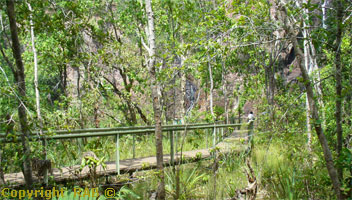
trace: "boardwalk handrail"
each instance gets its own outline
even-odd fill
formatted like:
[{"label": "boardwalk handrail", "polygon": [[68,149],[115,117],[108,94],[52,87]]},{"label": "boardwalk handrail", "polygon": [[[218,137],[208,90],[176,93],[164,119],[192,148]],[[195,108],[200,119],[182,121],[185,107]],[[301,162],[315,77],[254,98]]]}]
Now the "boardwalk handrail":
[{"label": "boardwalk handrail", "polygon": [[[53,133],[58,134],[63,134],[80,133],[99,132],[117,131],[128,130],[135,130],[148,129],[152,129],[156,126],[132,126],[134,127],[129,126],[127,127],[122,127],[102,128],[94,128],[82,129],[62,130],[53,130],[43,131],[44,134],[49,134]],[[188,126],[192,126],[211,125],[215,125],[213,124],[215,123],[198,123],[196,124],[187,124],[167,125],[162,125],[162,128],[170,128],[175,127],[175,128]],[[31,136],[39,135],[39,131],[35,131],[30,133]],[[0,133],[0,138],[4,138],[6,135],[6,133]],[[224,121],[216,121],[215,124],[219,123]],[[16,136],[21,136],[21,134],[16,134]]]},{"label": "boardwalk handrail", "polygon": [[[140,134],[151,133],[155,132],[155,128],[149,128],[151,129],[130,130],[111,131],[94,133],[94,132],[85,133],[79,134],[74,134],[58,135],[46,137],[48,139],[69,139],[78,138],[88,137],[109,136],[113,136],[117,134],[121,135],[132,134]],[[162,129],[163,132],[172,131],[182,131],[199,129],[220,128],[234,127],[241,126],[241,124],[223,124],[221,125],[213,124],[211,125],[186,125],[171,127],[167,127]],[[34,138],[38,139],[38,135],[33,137]]]},{"label": "boardwalk handrail", "polygon": [[[104,130],[104,133],[100,128],[100,130],[96,132],[91,131],[95,129],[90,129],[90,131],[85,132],[78,132],[71,134],[72,133],[66,134],[61,134],[50,136],[44,136],[32,135],[29,137],[29,141],[41,139],[39,140],[49,139],[47,140],[54,139],[71,139],[89,137],[111,136],[115,136],[117,134],[121,135],[136,134],[141,134],[151,133],[155,132],[155,128],[148,128],[150,127],[142,129],[141,127],[140,129],[124,130],[115,129],[113,128]],[[188,124],[184,125],[180,125],[166,126],[162,127],[162,131],[164,132],[173,131],[180,131],[200,129],[219,128],[237,127],[243,125],[241,124],[205,124],[207,125],[199,124]],[[12,139],[13,140],[7,140],[1,137],[0,141],[4,141],[8,143],[15,142],[17,142]]]}]

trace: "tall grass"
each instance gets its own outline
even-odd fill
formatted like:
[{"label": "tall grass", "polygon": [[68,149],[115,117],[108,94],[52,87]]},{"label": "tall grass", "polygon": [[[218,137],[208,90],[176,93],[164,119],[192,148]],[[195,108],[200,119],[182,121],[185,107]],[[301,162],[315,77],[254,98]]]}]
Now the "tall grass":
[{"label": "tall grass", "polygon": [[[178,198],[186,200],[187,199],[197,199],[204,198],[203,193],[199,191],[199,186],[204,179],[206,174],[205,173],[201,173],[197,168],[198,167],[192,168],[188,168],[184,166],[181,166],[178,171],[180,179],[180,194]],[[165,170],[166,188],[167,193],[173,198],[176,198],[176,185],[177,183],[176,178],[176,174],[173,170],[169,168],[168,170]]]},{"label": "tall grass", "polygon": [[295,148],[291,146],[293,144],[288,144],[280,138],[275,138],[274,140],[266,144],[265,143],[257,144],[253,151],[252,158],[253,163],[255,163],[255,167],[261,190],[267,194],[267,198],[274,199],[288,199],[292,200],[297,199],[330,199],[332,194],[333,194],[331,188],[326,184],[327,172],[323,163],[321,162],[313,162],[315,156],[314,152],[311,154],[307,152],[304,143],[298,139],[296,144],[297,146],[301,142],[302,148]]}]

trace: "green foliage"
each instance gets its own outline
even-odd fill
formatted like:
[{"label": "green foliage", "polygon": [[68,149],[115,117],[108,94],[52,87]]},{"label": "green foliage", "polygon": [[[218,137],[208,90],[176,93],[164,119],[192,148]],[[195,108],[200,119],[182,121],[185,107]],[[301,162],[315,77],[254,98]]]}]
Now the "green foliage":
[{"label": "green foliage", "polygon": [[80,166],[80,170],[84,170],[82,169],[87,166],[88,168],[92,168],[95,171],[98,166],[102,166],[104,170],[106,168],[105,159],[104,157],[100,159],[97,159],[91,156],[88,156],[83,158]]},{"label": "green foliage", "polygon": [[[309,197],[314,198],[325,198],[334,196],[328,185],[330,184],[328,175],[325,168],[324,170],[325,163],[321,162],[320,155],[320,151],[315,152],[319,154],[309,154],[302,146],[306,142],[298,137],[293,135],[290,140],[284,139],[277,136],[272,136],[273,138],[269,144],[264,143],[255,145],[253,156],[253,161],[256,165],[257,173],[260,174],[260,178],[263,189],[268,193],[267,195],[271,198],[284,199],[304,199]],[[292,146],[288,141],[290,141],[295,138],[297,147]],[[263,137],[268,137],[264,135],[255,140],[257,141]]]},{"label": "green foliage", "polygon": [[[198,194],[199,192],[199,188],[198,187],[201,182],[205,176],[205,173],[201,174],[199,173],[197,168],[192,169],[182,168],[177,169],[175,173],[179,173],[180,194],[179,199],[198,199],[203,197]],[[176,174],[171,170],[169,170],[165,172],[166,178],[166,186],[165,186],[168,193],[174,198],[175,198],[176,194]]]},{"label": "green foliage", "polygon": [[[320,199],[332,197],[331,184],[325,168],[323,155],[317,137],[312,137],[312,152],[306,152],[306,99],[303,79],[299,76],[288,84],[288,75],[297,68],[297,61],[287,65],[287,59],[273,54],[289,54],[290,47],[286,37],[281,31],[288,25],[273,17],[273,12],[278,12],[265,0],[251,1],[238,0],[226,1],[206,1],[188,0],[182,1],[158,0],[153,2],[156,38],[156,74],[158,83],[161,87],[163,113],[172,113],[172,105],[178,104],[174,94],[182,93],[180,78],[183,74],[197,86],[200,98],[194,107],[185,118],[188,123],[224,120],[226,112],[233,117],[248,111],[243,108],[251,102],[254,106],[258,133],[264,134],[257,138],[252,156],[262,189],[268,192],[269,198],[300,199]],[[31,42],[28,2],[33,8],[33,16],[35,39],[38,56],[40,101],[45,130],[72,129],[82,128],[153,124],[154,115],[153,111],[149,78],[146,65],[148,52],[143,43],[148,43],[146,32],[148,25],[143,1],[77,0],[66,0],[46,1],[28,0],[16,2],[16,18],[18,26],[26,77],[27,97],[20,100],[26,102],[28,119],[31,131],[40,129],[36,109],[34,83],[34,63]],[[322,95],[315,93],[321,119],[311,123],[322,125],[333,153],[336,166],[344,169],[343,191],[350,188],[351,144],[346,143],[341,156],[336,157],[336,122],[335,118],[336,98],[342,98],[343,104],[343,138],[351,134],[352,108],[351,31],[347,28],[351,25],[350,10],[346,10],[343,26],[344,32],[341,47],[343,87],[341,97],[336,97],[335,63],[336,21],[334,5],[328,9],[325,29],[321,24],[321,5],[310,1],[306,3],[288,1],[284,5],[298,35],[299,44],[302,48],[305,41],[311,41],[310,48],[314,48],[318,69],[310,74],[312,82],[321,88]],[[111,137],[73,140],[48,141],[47,155],[55,167],[79,164],[92,167],[104,164],[104,159],[111,161],[115,159],[115,140]],[[16,64],[12,54],[5,1],[0,1],[1,17],[0,44],[4,54],[0,54],[0,132],[8,131],[9,121],[5,118],[8,114],[15,122],[13,129],[6,137],[11,138],[21,130],[17,114],[18,98],[10,65]],[[238,188],[246,187],[245,177],[241,171],[243,155],[230,154],[221,158],[218,182],[224,187],[218,193],[219,198],[232,198]],[[212,172],[201,168],[190,170],[185,168],[181,170],[184,191],[182,199],[204,197],[212,186]],[[120,138],[120,159],[132,158],[131,145],[136,144],[136,158],[155,155],[155,138],[151,135],[134,137],[125,135]],[[0,165],[5,172],[20,172],[22,158],[21,147],[14,144],[1,144],[2,158]],[[212,141],[208,131],[198,130],[187,134],[183,151],[204,148]],[[121,189],[117,197],[125,199],[149,198],[147,193],[152,191],[156,184],[154,178],[149,185],[139,184]],[[208,107],[209,83],[209,64],[214,82],[214,117]],[[42,157],[44,148],[40,142],[30,142],[34,157]],[[87,150],[93,150],[102,159],[86,158],[80,163],[80,155]],[[268,103],[268,81],[273,81],[275,86],[273,104]],[[168,172],[169,195],[174,196],[174,174]],[[163,153],[169,154],[170,138],[164,137]],[[304,23],[308,26],[310,34],[307,38],[301,38]],[[165,114],[162,120],[167,123],[175,115]],[[227,110],[225,110],[224,83],[227,90]],[[176,133],[176,140],[179,145],[182,141],[181,133]],[[268,69],[273,73],[274,80],[269,80]],[[350,2],[343,1],[343,7],[350,8]],[[245,139],[238,139],[244,145]],[[304,9],[308,10],[309,14],[304,14]]]},{"label": "green foliage", "polygon": [[134,191],[130,189],[126,186],[123,186],[118,192],[116,195],[116,198],[121,199],[141,199],[141,197],[134,192]]}]

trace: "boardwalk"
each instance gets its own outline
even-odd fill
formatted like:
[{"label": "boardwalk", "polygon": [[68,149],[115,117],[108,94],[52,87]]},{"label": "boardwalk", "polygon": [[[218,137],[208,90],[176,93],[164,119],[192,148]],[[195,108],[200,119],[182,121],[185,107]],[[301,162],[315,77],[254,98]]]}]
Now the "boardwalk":
[{"label": "boardwalk", "polygon": [[[143,158],[139,158],[122,160],[120,162],[120,169],[121,173],[131,173],[136,171],[156,168],[156,157],[147,157]],[[87,178],[89,175],[89,171],[88,167],[85,168],[79,173],[80,165],[74,165],[76,166],[66,167],[62,168],[53,170],[53,176],[56,183],[62,182],[70,180],[77,180]],[[241,141],[243,137],[239,136],[238,132],[234,132],[234,133],[216,145],[219,149],[220,153],[225,153],[233,151],[242,151],[248,146]],[[190,161],[197,161],[197,160],[210,158],[211,154],[209,149],[201,149],[199,150],[195,150],[183,152],[184,160],[189,162]],[[22,173],[13,173],[9,174],[5,174],[5,182],[12,185],[16,186],[25,184],[24,178]],[[106,163],[106,167],[105,171],[100,165],[97,169],[97,173],[99,177],[107,175],[116,175],[116,166],[115,161],[111,161]],[[164,155],[164,165],[167,166],[171,164],[170,161],[171,160],[170,155]],[[175,163],[179,162],[180,154],[176,154],[175,157]]]}]

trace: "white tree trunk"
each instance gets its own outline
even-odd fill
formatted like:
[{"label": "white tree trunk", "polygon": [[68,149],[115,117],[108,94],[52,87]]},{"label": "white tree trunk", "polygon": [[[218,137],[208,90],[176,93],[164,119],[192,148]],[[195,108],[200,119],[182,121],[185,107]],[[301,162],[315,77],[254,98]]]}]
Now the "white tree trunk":
[{"label": "white tree trunk", "polygon": [[322,128],[325,129],[326,125],[325,108],[324,110],[325,106],[323,99],[323,94],[321,84],[320,70],[319,69],[316,58],[316,53],[315,48],[310,37],[310,35],[308,32],[309,40],[309,44],[311,55],[310,57],[312,66],[312,72],[313,70],[316,74],[316,83],[314,86],[317,92],[318,102],[322,109],[321,108],[322,122]]},{"label": "white tree trunk", "polygon": [[29,18],[30,16],[30,26],[32,49],[33,53],[34,65],[34,84],[35,88],[36,104],[36,110],[40,128],[40,134],[42,134],[43,122],[41,115],[40,102],[40,98],[38,82],[38,68],[37,53],[35,45],[35,41],[34,26],[32,14],[33,11],[31,6],[28,2],[27,4],[30,12]]},{"label": "white tree trunk", "polygon": [[222,85],[223,83],[222,87],[224,98],[224,103],[225,117],[225,121],[227,125],[229,122],[228,106],[227,89],[226,83],[227,83],[225,75],[226,74],[225,71],[225,67],[223,62],[222,65]]},{"label": "white tree trunk", "polygon": [[[304,54],[300,48],[295,31],[294,25],[290,24],[287,14],[286,6],[285,8],[282,4],[279,8],[282,12],[281,11],[282,15],[281,19],[284,24],[288,24],[285,27],[286,30],[294,47],[299,64],[300,69],[302,73],[302,76],[306,90],[309,104],[311,109],[310,112],[313,121],[320,121],[319,114],[319,106],[317,106],[314,96],[314,92],[311,80],[306,69],[304,65],[306,65],[301,61],[305,58]],[[325,135],[323,130],[321,124],[317,123],[313,123],[314,127],[320,143],[322,147],[326,164],[327,169],[331,180],[333,185],[334,190],[338,199],[342,199],[341,188],[340,189],[341,184],[338,178],[337,171],[334,165],[332,154],[329,147],[328,142]]]},{"label": "white tree trunk", "polygon": [[[182,124],[184,124],[186,113],[185,101],[186,93],[186,83],[187,81],[185,69],[184,71],[181,71],[181,88],[180,105],[180,111],[178,111],[180,114]],[[185,58],[183,57],[185,56],[181,56],[181,68],[183,68]]]},{"label": "white tree trunk", "polygon": [[322,6],[322,16],[323,14],[322,19],[322,24],[324,29],[328,28],[327,27],[326,23],[327,19],[327,8],[326,8],[328,4],[328,0],[324,0],[324,2]]},{"label": "white tree trunk", "polygon": [[[308,35],[305,22],[304,23],[303,33],[304,41],[304,49],[303,47],[304,55],[304,62],[306,70],[307,71],[309,76],[311,75],[310,58],[309,52],[309,48]],[[310,108],[308,100],[308,96],[306,96],[306,119],[307,135],[307,140],[308,138],[307,146],[310,153],[311,150],[311,135],[310,116]],[[304,8],[304,12],[306,13],[306,11]]]},{"label": "white tree trunk", "polygon": [[213,93],[214,85],[213,81],[212,68],[210,61],[210,59],[209,54],[207,55],[208,59],[208,67],[210,82],[210,93],[209,97],[210,111],[213,119],[214,121],[215,117],[213,107]]},{"label": "white tree trunk", "polygon": [[[321,108],[322,122],[322,127],[324,130],[325,126],[325,120],[324,103],[322,98],[321,82],[320,73],[316,58],[316,53],[315,48],[312,42],[310,31],[306,23],[305,22],[309,17],[309,13],[308,9],[303,9],[305,16],[303,23],[304,49],[303,47],[304,55],[305,67],[307,71],[309,76],[313,76],[313,72],[317,72],[316,81],[314,81],[314,77],[313,77],[313,81],[314,85],[313,86],[317,92],[317,96],[318,102],[322,109]],[[308,100],[306,97],[307,115],[307,133],[308,143],[307,145],[310,152],[311,150],[311,130],[309,113],[311,108],[309,108],[309,105]],[[307,0],[303,0],[302,3],[307,3]],[[300,6],[298,2],[297,3],[301,8],[302,6],[301,4]],[[323,3],[326,4],[326,1]],[[323,22],[324,24],[324,19]]]},{"label": "white tree trunk", "polygon": [[[40,102],[40,97],[38,81],[38,66],[37,53],[35,45],[34,22],[33,24],[33,14],[32,16],[33,11],[31,6],[28,2],[27,4],[30,12],[29,18],[30,16],[30,26],[32,49],[33,53],[34,65],[34,84],[35,88],[36,104],[36,109],[39,126],[40,135],[43,135],[43,120],[41,115]],[[49,169],[45,168],[44,175],[44,183],[47,184],[48,184],[48,170]],[[44,139],[44,148],[43,152],[45,159],[47,159],[46,146],[46,142]]]},{"label": "white tree trunk", "polygon": [[163,168],[163,151],[162,138],[161,115],[161,111],[160,98],[161,94],[160,90],[160,86],[157,80],[157,75],[155,63],[156,61],[156,53],[155,48],[156,50],[155,39],[154,18],[154,14],[152,8],[151,0],[145,0],[146,8],[146,12],[148,20],[148,26],[147,33],[149,45],[147,48],[149,54],[148,67],[149,72],[150,76],[150,81],[152,92],[153,107],[154,113],[155,127],[156,147],[156,151],[157,167],[159,171],[158,174],[159,180],[159,184],[157,190],[157,199],[165,199],[166,194],[165,193],[164,171]]}]

